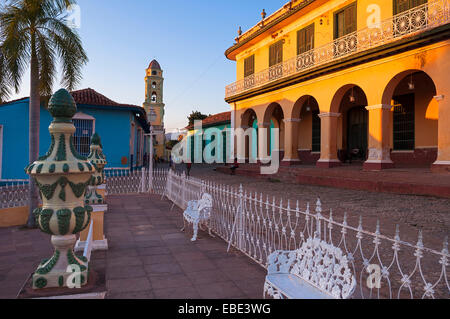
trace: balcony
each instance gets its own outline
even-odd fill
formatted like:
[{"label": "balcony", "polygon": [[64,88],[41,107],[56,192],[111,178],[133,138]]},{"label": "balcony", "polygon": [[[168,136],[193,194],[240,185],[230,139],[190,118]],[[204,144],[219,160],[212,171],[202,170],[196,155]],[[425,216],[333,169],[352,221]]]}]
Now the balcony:
[{"label": "balcony", "polygon": [[450,7],[449,0],[436,0],[422,5],[401,13],[383,21],[376,25],[362,29],[344,36],[322,46],[313,49],[281,63],[254,74],[227,86],[225,91],[225,97],[228,98],[278,80],[284,78],[306,71],[315,67],[347,57],[379,46],[384,45],[421,32],[447,24],[450,19]]}]

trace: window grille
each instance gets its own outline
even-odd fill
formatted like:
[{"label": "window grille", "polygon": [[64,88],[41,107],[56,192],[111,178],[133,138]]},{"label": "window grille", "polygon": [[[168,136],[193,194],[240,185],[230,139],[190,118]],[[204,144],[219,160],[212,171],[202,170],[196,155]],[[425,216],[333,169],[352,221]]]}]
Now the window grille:
[{"label": "window grille", "polygon": [[393,146],[394,150],[414,150],[415,144],[415,111],[414,94],[408,94],[394,97],[393,128]]},{"label": "window grille", "polygon": [[73,136],[73,143],[76,149],[80,154],[84,156],[88,156],[90,152],[90,145],[91,137],[93,134],[93,120],[83,119],[73,119],[73,123],[76,129],[76,130]]},{"label": "window grille", "polygon": [[312,111],[312,152],[320,152],[321,150],[321,120],[319,116],[319,110],[316,110]]}]

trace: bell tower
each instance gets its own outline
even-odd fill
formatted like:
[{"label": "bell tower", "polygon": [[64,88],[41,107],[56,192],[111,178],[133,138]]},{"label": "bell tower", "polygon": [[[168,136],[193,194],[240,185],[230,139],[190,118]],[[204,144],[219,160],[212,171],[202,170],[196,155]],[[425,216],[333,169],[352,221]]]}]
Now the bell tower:
[{"label": "bell tower", "polygon": [[151,124],[156,135],[154,141],[155,154],[159,157],[164,157],[165,141],[164,118],[163,88],[163,81],[164,83],[163,72],[159,63],[153,59],[146,70],[145,84],[146,83],[145,101],[143,106],[147,114],[147,121]]}]

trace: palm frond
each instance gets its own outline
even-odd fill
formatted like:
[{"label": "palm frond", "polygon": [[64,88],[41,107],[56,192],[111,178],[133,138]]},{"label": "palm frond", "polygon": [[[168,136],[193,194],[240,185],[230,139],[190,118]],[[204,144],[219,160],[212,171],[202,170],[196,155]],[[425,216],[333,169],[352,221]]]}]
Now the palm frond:
[{"label": "palm frond", "polygon": [[86,53],[82,46],[81,40],[77,32],[69,27],[60,19],[53,18],[47,20],[49,38],[54,42],[56,51],[61,60],[63,74],[62,83],[68,90],[73,90],[82,78],[82,67],[89,61]]},{"label": "palm frond", "polygon": [[39,90],[42,96],[47,96],[52,94],[52,87],[56,76],[55,61],[55,53],[47,38],[38,32],[37,35],[37,53],[39,68],[39,83],[40,87]]},{"label": "palm frond", "polygon": [[2,52],[4,55],[4,63],[9,72],[11,83],[16,92],[18,92],[20,87],[21,79],[28,65],[30,54],[30,40],[28,36],[28,23],[29,19],[24,9],[13,5],[8,5],[0,14],[0,36],[3,40],[2,47]]},{"label": "palm frond", "polygon": [[82,68],[88,61],[87,55],[82,46],[81,40],[77,32],[69,27],[65,20],[67,8],[71,5],[76,4],[76,0],[8,0],[0,12],[0,39],[4,39],[2,44],[3,60],[3,69],[8,71],[1,74],[3,81],[8,80],[11,87],[18,91],[20,87],[22,77],[30,64],[31,52],[36,52],[39,69],[39,90],[43,95],[51,93],[53,83],[56,77],[56,63],[58,58],[61,62],[63,76],[62,83],[67,89],[72,90],[80,82],[82,75]]},{"label": "palm frond", "polygon": [[4,54],[2,52],[2,48],[0,45],[0,103],[2,103],[7,100],[10,96],[11,92],[10,87],[11,89],[11,84],[9,72],[7,67],[6,66],[6,62]]}]

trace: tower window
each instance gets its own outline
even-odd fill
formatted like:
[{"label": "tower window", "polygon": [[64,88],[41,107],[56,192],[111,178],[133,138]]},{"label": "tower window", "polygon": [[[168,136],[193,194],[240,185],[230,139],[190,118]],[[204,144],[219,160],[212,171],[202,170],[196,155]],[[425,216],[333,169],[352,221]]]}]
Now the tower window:
[{"label": "tower window", "polygon": [[152,71],[152,75],[157,75],[157,72],[156,71]]},{"label": "tower window", "polygon": [[157,99],[157,96],[155,92],[153,92],[151,96],[151,102],[156,103]]},{"label": "tower window", "polygon": [[152,88],[154,88],[155,90],[156,86],[156,82],[153,82],[152,84]]}]

